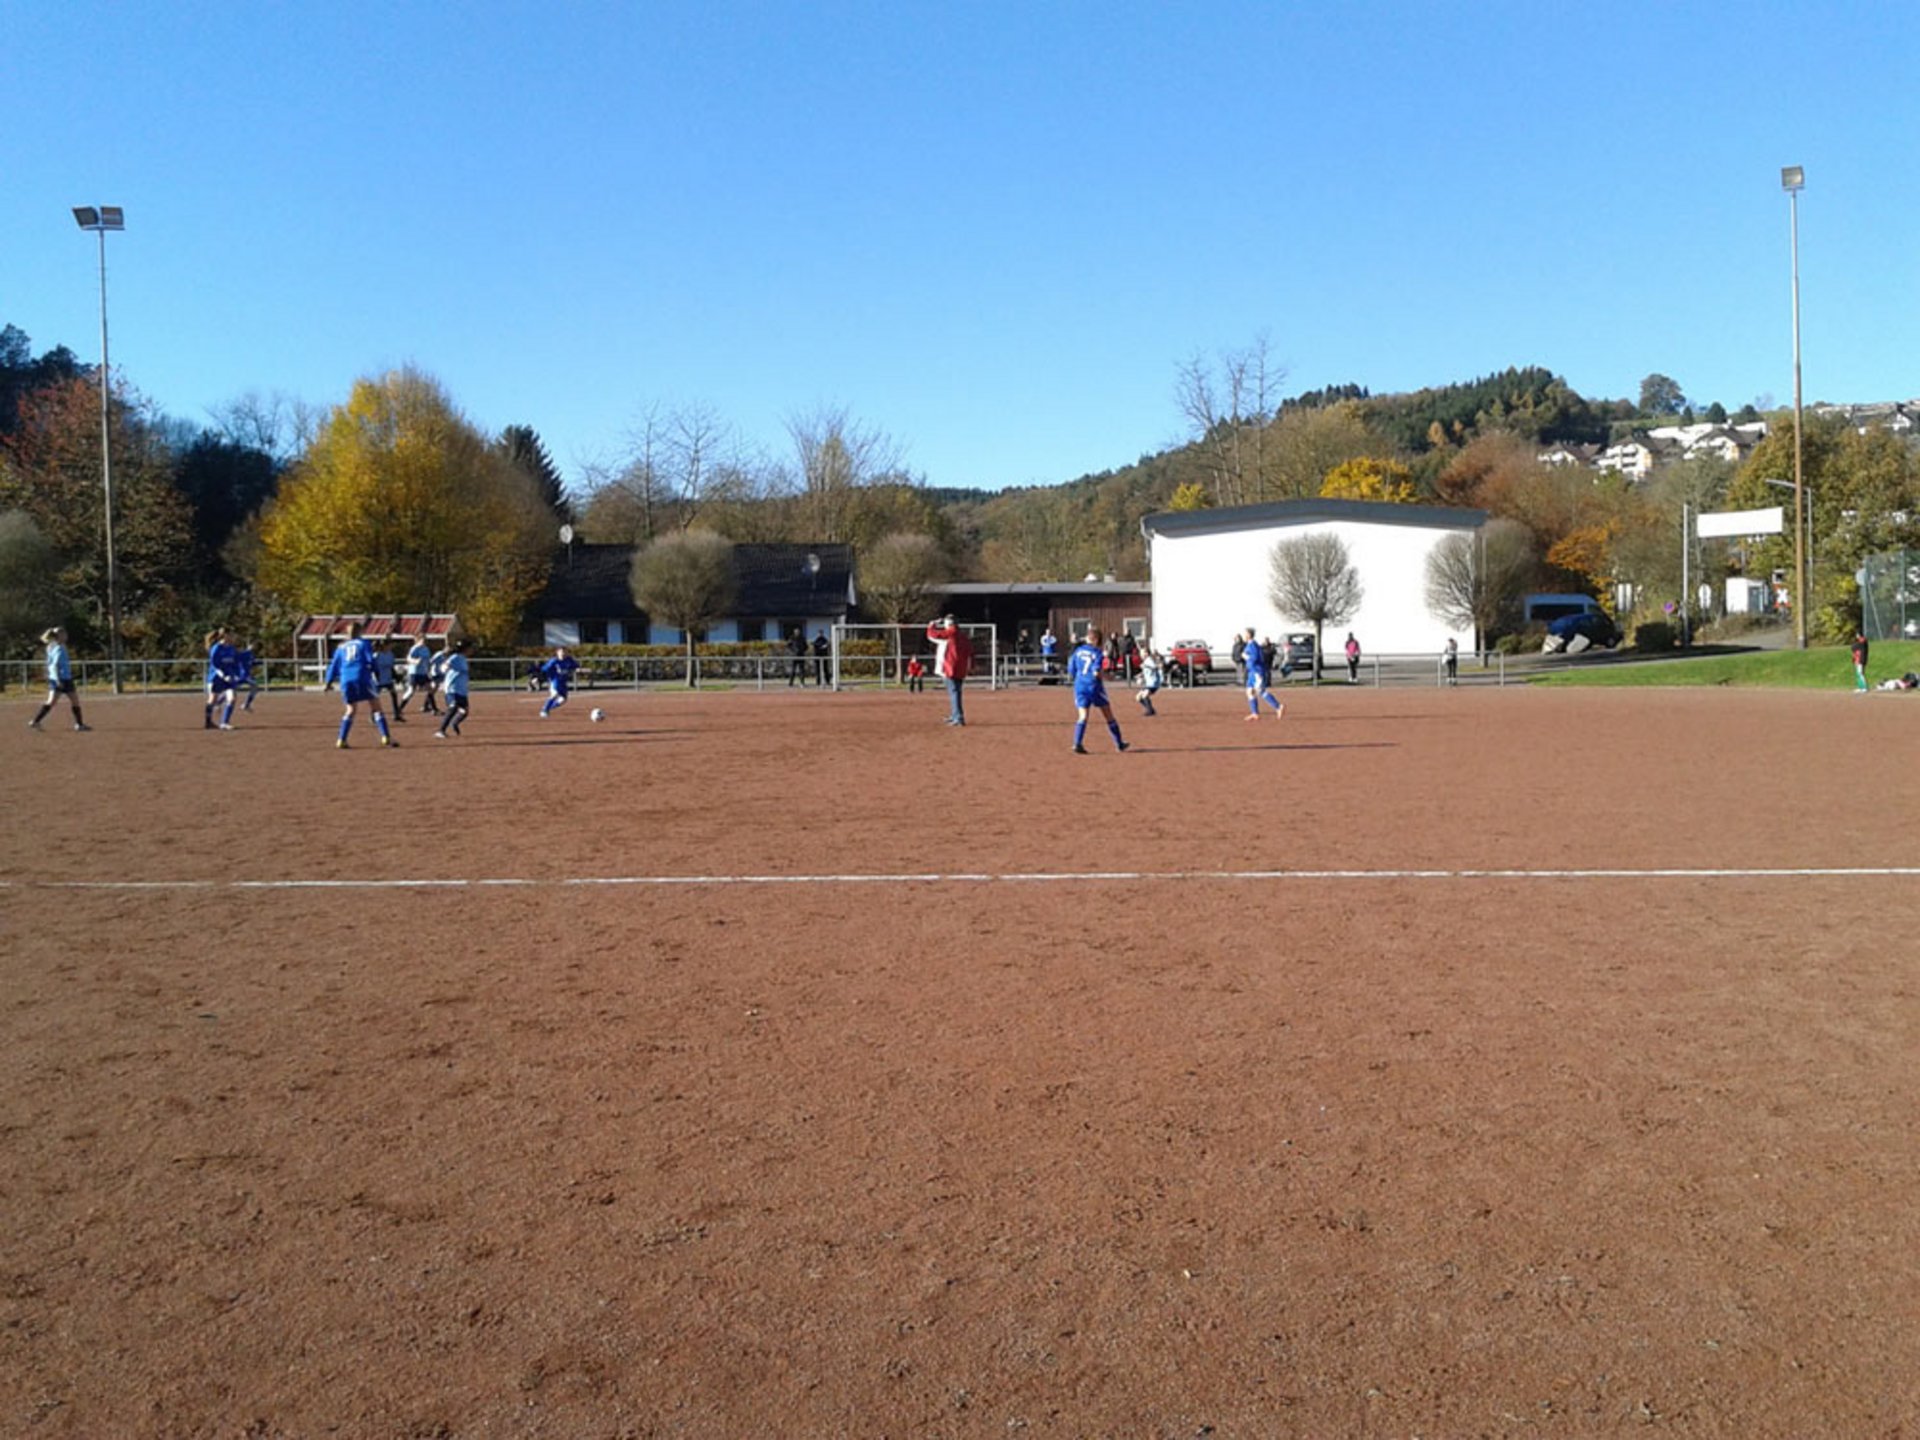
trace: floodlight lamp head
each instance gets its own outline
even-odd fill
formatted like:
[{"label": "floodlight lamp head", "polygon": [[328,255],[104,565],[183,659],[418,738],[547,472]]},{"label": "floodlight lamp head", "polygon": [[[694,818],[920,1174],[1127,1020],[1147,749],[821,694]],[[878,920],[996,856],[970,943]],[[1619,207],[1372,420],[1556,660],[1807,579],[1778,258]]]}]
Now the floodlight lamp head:
[{"label": "floodlight lamp head", "polygon": [[99,232],[124,230],[124,211],[122,207],[108,206],[97,207],[85,206],[72,208],[78,226],[84,230]]},{"label": "floodlight lamp head", "polygon": [[79,228],[88,229],[98,226],[100,218],[99,213],[94,207],[73,207],[73,213]]},{"label": "floodlight lamp head", "polygon": [[1804,187],[1804,169],[1800,166],[1789,166],[1781,168],[1781,182],[1783,190],[1790,192],[1796,192]]}]

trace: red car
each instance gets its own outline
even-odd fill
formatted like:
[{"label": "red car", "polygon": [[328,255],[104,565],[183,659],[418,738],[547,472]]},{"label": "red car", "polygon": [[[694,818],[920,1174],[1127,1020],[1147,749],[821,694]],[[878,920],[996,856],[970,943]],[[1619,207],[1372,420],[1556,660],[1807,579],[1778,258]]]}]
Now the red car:
[{"label": "red car", "polygon": [[1201,683],[1212,669],[1211,652],[1206,642],[1199,640],[1182,640],[1174,643],[1167,653],[1168,671],[1167,680],[1169,684],[1178,685]]}]

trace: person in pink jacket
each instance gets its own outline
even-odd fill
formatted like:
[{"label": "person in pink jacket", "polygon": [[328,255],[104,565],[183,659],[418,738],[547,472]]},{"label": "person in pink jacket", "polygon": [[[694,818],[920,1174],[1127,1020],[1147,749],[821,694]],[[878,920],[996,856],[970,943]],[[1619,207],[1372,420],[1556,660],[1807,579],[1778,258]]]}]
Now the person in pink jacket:
[{"label": "person in pink jacket", "polygon": [[947,725],[964,727],[963,686],[972,664],[973,650],[971,643],[955,623],[953,615],[946,615],[930,623],[927,630],[927,637],[936,643],[936,668],[944,679],[950,700],[950,714],[946,721]]}]

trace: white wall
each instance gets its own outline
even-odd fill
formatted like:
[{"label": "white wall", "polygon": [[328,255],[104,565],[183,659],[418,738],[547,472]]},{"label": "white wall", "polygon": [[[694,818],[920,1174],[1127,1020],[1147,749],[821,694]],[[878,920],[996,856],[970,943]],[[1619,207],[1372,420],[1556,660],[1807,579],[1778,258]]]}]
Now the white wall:
[{"label": "white wall", "polygon": [[1279,540],[1320,533],[1334,534],[1345,544],[1365,590],[1361,607],[1351,622],[1326,628],[1328,657],[1337,657],[1350,629],[1366,653],[1397,654],[1439,652],[1451,635],[1464,650],[1472,647],[1472,632],[1454,630],[1426,609],[1426,558],[1443,537],[1461,531],[1403,524],[1376,525],[1350,521],[1322,521],[1304,524],[1254,527],[1199,534],[1151,534],[1149,558],[1154,589],[1154,640],[1163,649],[1182,639],[1206,640],[1219,658],[1229,652],[1235,633],[1251,624],[1262,635],[1278,639],[1284,632],[1312,630],[1311,623],[1279,614],[1269,599],[1272,548]]}]

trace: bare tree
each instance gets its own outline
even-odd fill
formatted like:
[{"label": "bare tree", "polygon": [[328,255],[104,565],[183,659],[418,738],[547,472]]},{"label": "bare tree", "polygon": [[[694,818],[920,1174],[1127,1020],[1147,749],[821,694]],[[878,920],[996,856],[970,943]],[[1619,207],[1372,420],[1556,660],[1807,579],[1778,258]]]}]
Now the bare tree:
[{"label": "bare tree", "polygon": [[1265,428],[1272,415],[1272,392],[1284,379],[1286,370],[1271,363],[1269,340],[1263,331],[1245,350],[1223,352],[1213,361],[1196,352],[1178,370],[1174,393],[1205,456],[1217,503],[1230,506],[1264,498]]},{"label": "bare tree", "polygon": [[276,391],[265,394],[253,389],[208,410],[216,431],[235,444],[263,452],[283,466],[308,447],[328,415],[326,409]]},{"label": "bare tree", "polygon": [[1280,614],[1315,624],[1315,682],[1319,679],[1324,625],[1346,623],[1357,612],[1365,591],[1344,543],[1332,533],[1316,533],[1278,542],[1271,552],[1269,598]]},{"label": "bare tree", "polygon": [[[883,538],[861,556],[858,577],[863,605],[889,624],[902,625],[911,617],[925,617],[933,596],[939,593],[948,572],[947,558],[931,535],[911,532],[896,532]],[[893,649],[896,674],[901,664],[900,633],[895,630]]]},{"label": "bare tree", "polygon": [[629,587],[638,606],[652,616],[657,616],[685,632],[688,687],[698,685],[694,659],[695,634],[728,615],[738,591],[732,543],[709,531],[688,530],[657,539],[635,555]]},{"label": "bare tree", "polygon": [[1484,654],[1484,642],[1517,619],[1519,602],[1538,569],[1532,538],[1525,526],[1509,519],[1495,518],[1475,533],[1454,533],[1443,538],[1429,554],[1426,564],[1426,595],[1429,611],[1448,623],[1473,630],[1475,651]]},{"label": "bare tree", "polygon": [[807,540],[833,542],[845,540],[853,490],[902,469],[899,447],[881,432],[853,421],[843,407],[823,407],[808,415],[792,415],[786,424],[798,461],[803,523],[808,527]]}]

